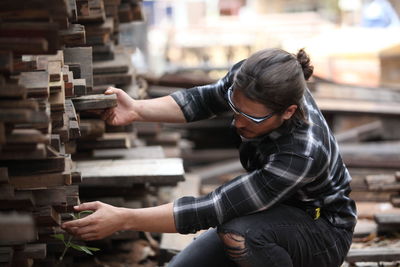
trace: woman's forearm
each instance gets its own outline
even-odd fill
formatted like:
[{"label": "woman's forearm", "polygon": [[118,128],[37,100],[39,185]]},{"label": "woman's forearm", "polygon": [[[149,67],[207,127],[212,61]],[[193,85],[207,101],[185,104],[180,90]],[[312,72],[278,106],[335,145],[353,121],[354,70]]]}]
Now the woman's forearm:
[{"label": "woman's forearm", "polygon": [[152,232],[175,233],[177,232],[175,226],[173,214],[173,203],[169,203],[164,205],[153,207],[139,209],[135,209],[121,208],[122,217],[124,221],[123,230],[130,230]]}]

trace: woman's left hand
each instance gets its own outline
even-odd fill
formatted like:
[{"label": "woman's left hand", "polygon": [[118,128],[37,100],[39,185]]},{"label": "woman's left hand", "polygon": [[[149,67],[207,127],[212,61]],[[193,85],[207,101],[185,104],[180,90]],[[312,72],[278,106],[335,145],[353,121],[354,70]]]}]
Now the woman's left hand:
[{"label": "woman's left hand", "polygon": [[126,221],[124,215],[123,208],[116,207],[97,201],[82,204],[74,207],[76,211],[92,210],[94,213],[81,219],[70,221],[62,224],[62,228],[68,232],[84,240],[94,240],[101,239],[110,235],[119,230],[123,230]]}]

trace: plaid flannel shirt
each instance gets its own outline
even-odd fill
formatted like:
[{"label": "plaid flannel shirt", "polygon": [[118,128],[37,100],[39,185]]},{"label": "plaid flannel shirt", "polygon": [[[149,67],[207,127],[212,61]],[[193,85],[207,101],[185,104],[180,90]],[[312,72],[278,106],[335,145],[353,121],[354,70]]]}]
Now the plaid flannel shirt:
[{"label": "plaid flannel shirt", "polygon": [[[233,218],[265,210],[280,203],[294,206],[305,209],[312,208],[320,208],[322,215],[335,226],[353,230],[356,222],[356,210],[354,201],[349,198],[351,177],[341,158],[336,141],[310,92],[306,90],[303,100],[308,123],[301,122],[291,126],[285,124],[270,133],[255,139],[242,141],[239,149],[241,162],[247,172],[222,185],[212,192],[204,196],[198,197],[184,197],[177,199],[174,203],[174,218],[177,231],[183,234],[194,233],[199,230],[217,226]],[[196,87],[176,92],[171,95],[180,107],[187,121],[191,122],[212,117],[229,111],[226,94],[234,79],[235,74],[243,62],[243,60],[232,67],[226,76],[214,84]]]}]

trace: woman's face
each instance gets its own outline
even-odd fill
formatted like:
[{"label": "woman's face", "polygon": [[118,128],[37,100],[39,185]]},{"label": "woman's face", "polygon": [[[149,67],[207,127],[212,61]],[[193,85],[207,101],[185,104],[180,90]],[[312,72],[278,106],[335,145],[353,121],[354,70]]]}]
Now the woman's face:
[{"label": "woman's face", "polygon": [[[284,121],[290,119],[298,107],[296,105],[292,105],[282,114],[275,114],[261,123],[256,123],[247,118],[239,113],[234,113],[234,124],[238,132],[241,136],[249,139],[258,137],[268,133],[278,128],[282,125]],[[232,101],[235,107],[242,112],[254,117],[264,117],[273,112],[272,110],[268,109],[265,105],[255,101],[248,98],[239,90],[234,90],[232,97]]]}]

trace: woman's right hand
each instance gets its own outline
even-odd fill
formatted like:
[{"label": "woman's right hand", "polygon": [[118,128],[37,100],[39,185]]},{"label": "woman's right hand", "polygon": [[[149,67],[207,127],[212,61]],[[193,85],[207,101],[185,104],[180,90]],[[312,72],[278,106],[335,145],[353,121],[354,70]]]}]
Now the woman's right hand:
[{"label": "woman's right hand", "polygon": [[110,108],[104,111],[101,116],[103,120],[105,120],[107,124],[115,126],[121,126],[126,125],[133,122],[133,121],[138,120],[139,116],[135,110],[135,106],[134,101],[129,95],[122,90],[114,87],[109,87],[105,92],[106,95],[115,94],[117,95],[117,106],[113,108]]}]

